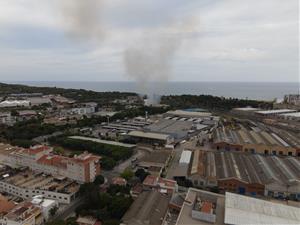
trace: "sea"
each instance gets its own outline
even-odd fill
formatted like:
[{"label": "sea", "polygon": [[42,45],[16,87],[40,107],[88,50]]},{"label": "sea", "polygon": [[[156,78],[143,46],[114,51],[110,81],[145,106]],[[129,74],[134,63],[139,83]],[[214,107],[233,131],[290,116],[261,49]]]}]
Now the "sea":
[{"label": "sea", "polygon": [[133,92],[141,94],[168,95],[180,95],[184,94],[199,95],[203,94],[243,99],[264,100],[272,100],[276,99],[279,100],[283,99],[285,94],[297,94],[299,91],[299,83],[283,82],[284,83],[266,82],[193,82],[174,82],[158,83],[138,84],[134,82],[101,82],[53,81],[19,81],[17,82],[5,82],[8,83],[21,84],[44,87],[55,87],[66,88],[83,89],[104,92],[110,91]]}]

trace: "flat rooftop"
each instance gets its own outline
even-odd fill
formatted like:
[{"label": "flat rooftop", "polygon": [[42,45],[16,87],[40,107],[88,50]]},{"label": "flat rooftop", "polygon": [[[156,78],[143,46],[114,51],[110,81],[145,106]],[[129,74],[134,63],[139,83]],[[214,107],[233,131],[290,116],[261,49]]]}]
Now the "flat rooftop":
[{"label": "flat rooftop", "polygon": [[81,136],[71,136],[68,138],[74,139],[88,141],[96,142],[99,143],[104,144],[117,146],[129,148],[133,148],[137,146],[136,145],[123,143],[114,141],[101,140],[101,139],[85,137]]},{"label": "flat rooftop", "polygon": [[295,112],[293,113],[287,113],[281,114],[281,116],[288,117],[300,118],[300,112]]},{"label": "flat rooftop", "polygon": [[211,113],[207,112],[200,112],[194,111],[180,110],[177,110],[173,111],[169,111],[165,114],[170,115],[181,117],[208,117],[212,115]]},{"label": "flat rooftop", "polygon": [[289,113],[296,112],[296,110],[288,109],[280,109],[276,110],[270,110],[258,111],[255,113],[259,114],[264,115],[274,114],[278,114]]},{"label": "flat rooftop", "polygon": [[170,150],[158,150],[151,152],[152,153],[146,155],[138,161],[141,161],[139,162],[154,163],[160,163],[165,164],[171,155],[171,154]]},{"label": "flat rooftop", "polygon": [[192,121],[183,121],[182,118],[179,120],[167,119],[163,118],[163,119],[158,120],[152,124],[146,127],[145,128],[146,131],[161,133],[167,134],[171,135],[177,139],[179,139],[183,138],[187,136],[189,130],[192,129],[193,123]]},{"label": "flat rooftop", "polygon": [[157,191],[143,191],[133,203],[122,219],[123,224],[130,225],[157,225],[161,225],[167,211],[169,202],[170,200],[170,196],[162,194]]},{"label": "flat rooftop", "polygon": [[[224,224],[224,216],[225,196],[214,193],[201,190],[192,188],[189,188],[189,189],[177,220],[176,225],[199,225],[220,224]],[[215,210],[214,212],[216,216],[216,221],[215,223],[211,223],[197,219],[192,218],[192,211],[195,210],[195,203],[200,199],[207,204],[203,207],[201,207],[202,212],[209,212],[207,211],[211,209],[212,204],[209,203],[214,203],[215,205]]]},{"label": "flat rooftop", "polygon": [[28,189],[35,189],[62,193],[71,194],[77,192],[79,189],[79,184],[69,179],[61,177],[55,177],[50,175],[46,175],[42,173],[36,173],[28,169],[25,169],[21,171],[12,170],[8,170],[8,176],[2,176],[0,179],[1,182],[4,182],[21,188]]},{"label": "flat rooftop", "polygon": [[225,223],[228,224],[300,224],[300,208],[290,206],[267,201],[242,195],[226,192],[225,199]]}]

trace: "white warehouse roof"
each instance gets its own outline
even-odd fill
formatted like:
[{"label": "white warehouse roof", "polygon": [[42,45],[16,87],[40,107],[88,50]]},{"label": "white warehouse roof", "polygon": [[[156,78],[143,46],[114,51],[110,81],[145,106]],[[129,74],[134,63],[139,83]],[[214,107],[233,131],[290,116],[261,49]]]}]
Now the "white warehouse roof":
[{"label": "white warehouse roof", "polygon": [[293,113],[286,113],[280,115],[286,117],[300,118],[300,112],[295,112]]},{"label": "white warehouse roof", "polygon": [[272,202],[259,199],[236,194],[232,193],[226,192],[225,199],[225,224],[300,224],[300,208],[290,206],[278,203],[274,203]]},{"label": "white warehouse roof", "polygon": [[277,110],[273,110],[257,111],[256,113],[264,115],[274,114],[278,114],[289,113],[296,112],[296,110],[286,109],[279,109]]},{"label": "white warehouse roof", "polygon": [[179,161],[180,164],[189,164],[191,159],[192,152],[188,150],[184,150],[181,155],[181,157]]}]

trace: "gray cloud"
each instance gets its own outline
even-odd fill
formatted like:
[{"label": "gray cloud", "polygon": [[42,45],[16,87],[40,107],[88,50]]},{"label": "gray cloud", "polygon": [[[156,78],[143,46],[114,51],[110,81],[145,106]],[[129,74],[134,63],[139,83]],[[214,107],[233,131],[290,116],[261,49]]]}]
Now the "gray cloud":
[{"label": "gray cloud", "polygon": [[62,13],[62,19],[63,25],[66,30],[67,34],[77,39],[88,39],[94,41],[102,40],[104,37],[106,32],[105,31],[104,24],[102,20],[102,12],[105,4],[104,0],[64,0],[58,3]]}]

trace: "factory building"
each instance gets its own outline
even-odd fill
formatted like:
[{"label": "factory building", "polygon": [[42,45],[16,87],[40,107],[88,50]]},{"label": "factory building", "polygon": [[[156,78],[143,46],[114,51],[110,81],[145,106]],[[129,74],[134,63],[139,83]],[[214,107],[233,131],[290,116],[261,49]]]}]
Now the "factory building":
[{"label": "factory building", "polygon": [[128,137],[135,141],[136,142],[140,142],[148,144],[155,145],[163,146],[171,144],[174,142],[174,138],[170,135],[157,133],[140,131],[132,131],[128,133]]},{"label": "factory building", "polygon": [[193,182],[194,186],[203,187],[217,187],[222,192],[228,191],[242,194],[255,195],[263,195],[271,197],[282,198],[288,197],[291,199],[300,199],[300,160],[294,157],[290,157],[264,156],[256,154],[249,154],[238,152],[213,152],[198,150],[194,150],[193,157],[191,163],[189,179]]},{"label": "factory building", "polygon": [[269,133],[265,131],[253,130],[249,130],[243,129],[235,130],[222,127],[215,130],[213,136],[214,142],[212,147],[218,150],[237,151],[249,152],[269,155],[281,155],[296,156],[300,156],[299,147],[289,143],[278,135],[274,133]]}]

